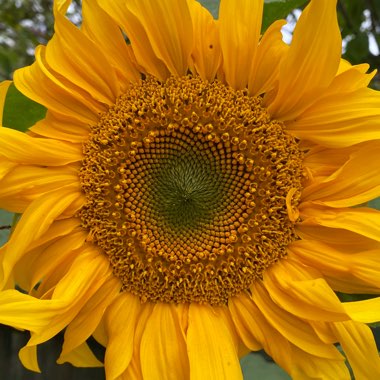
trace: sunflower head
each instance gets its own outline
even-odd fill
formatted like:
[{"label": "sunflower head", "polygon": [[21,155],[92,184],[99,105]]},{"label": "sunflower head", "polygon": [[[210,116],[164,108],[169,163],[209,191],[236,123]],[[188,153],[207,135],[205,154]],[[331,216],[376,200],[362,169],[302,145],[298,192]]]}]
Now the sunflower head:
[{"label": "sunflower head", "polygon": [[[249,351],[264,350],[295,379],[327,378],[350,379],[344,356],[335,347],[339,342],[358,379],[380,378],[380,363],[374,339],[366,323],[380,320],[379,298],[342,304],[335,292],[379,294],[380,215],[362,204],[380,195],[378,168],[380,113],[380,93],[366,88],[373,74],[367,74],[365,65],[353,66],[340,58],[341,43],[334,0],[312,0],[300,16],[290,47],[281,40],[282,21],[276,21],[261,35],[263,0],[222,0],[217,22],[196,0],[110,0],[83,1],[83,23],[79,29],[65,17],[69,1],[54,1],[55,34],[47,45],[36,48],[36,63],[15,72],[14,82],[19,91],[48,110],[45,117],[24,133],[0,127],[0,206],[22,215],[8,243],[0,251],[0,322],[31,331],[31,339],[19,354],[26,367],[39,371],[35,347],[65,329],[60,363],[67,361],[79,366],[102,366],[86,342],[92,336],[105,347],[104,362],[107,380],[156,379],[158,374],[168,379],[242,379],[239,357]],[[8,84],[0,85],[1,110]]]},{"label": "sunflower head", "polygon": [[233,90],[218,80],[207,82],[195,76],[171,77],[163,83],[151,77],[144,79],[118,98],[115,105],[101,117],[99,123],[93,126],[84,150],[84,158],[80,172],[81,186],[88,200],[79,213],[83,227],[89,230],[93,240],[109,257],[114,273],[123,283],[122,289],[137,295],[142,300],[169,302],[204,302],[212,304],[226,304],[231,296],[247,289],[254,280],[261,278],[265,269],[286,254],[286,246],[295,239],[293,211],[297,206],[301,190],[302,170],[302,153],[295,139],[285,133],[282,124],[271,119],[258,97],[250,97],[246,92]]}]

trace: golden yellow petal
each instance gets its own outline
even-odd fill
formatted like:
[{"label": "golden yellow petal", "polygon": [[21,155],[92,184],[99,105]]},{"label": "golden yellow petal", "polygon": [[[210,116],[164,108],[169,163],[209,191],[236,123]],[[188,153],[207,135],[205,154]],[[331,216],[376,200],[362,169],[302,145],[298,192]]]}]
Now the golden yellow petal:
[{"label": "golden yellow petal", "polygon": [[278,305],[288,312],[306,320],[335,321],[341,321],[349,319],[339,299],[319,273],[298,264],[291,260],[281,260],[267,270],[264,274],[264,279],[263,284],[274,301]]},{"label": "golden yellow petal", "polygon": [[229,85],[235,89],[243,89],[247,86],[251,68],[255,63],[261,30],[263,6],[264,0],[258,0],[254,1],[248,0],[242,0],[238,1],[232,0],[222,0],[220,4],[219,19],[220,37],[223,60],[223,69],[226,81]]},{"label": "golden yellow petal", "polygon": [[13,212],[22,213],[32,201],[43,194],[61,187],[78,184],[77,168],[65,167],[40,167],[28,165],[18,165],[0,181],[0,207]]},{"label": "golden yellow petal", "polygon": [[51,138],[51,139],[62,140],[75,143],[82,143],[88,139],[90,130],[88,123],[82,123],[79,121],[75,121],[65,119],[62,115],[57,115],[50,111],[47,111],[45,118],[39,121],[30,128],[29,130],[38,135]]},{"label": "golden yellow petal", "polygon": [[380,211],[373,209],[364,207],[352,208],[333,208],[311,202],[306,202],[300,205],[300,213],[303,220],[302,224],[307,225],[319,225],[331,228],[337,229],[339,228],[351,231],[373,240],[380,242]]},{"label": "golden yellow petal", "polygon": [[137,297],[129,293],[122,293],[112,304],[107,310],[105,318],[105,325],[108,337],[108,343],[106,348],[105,361],[105,368],[107,380],[115,380],[126,370],[131,360],[134,349],[134,335],[137,322],[142,308],[140,301]]},{"label": "golden yellow petal", "polygon": [[341,60],[341,64],[338,70],[338,75],[334,79],[329,87],[326,92],[326,95],[330,95],[334,93],[338,94],[344,92],[348,92],[358,90],[358,89],[367,87],[375,75],[376,73],[376,69],[369,73],[367,73],[370,66],[367,64],[362,64],[353,66],[347,62],[347,65],[344,70],[342,67],[342,62],[345,60]]},{"label": "golden yellow petal", "polygon": [[155,53],[150,42],[148,35],[139,19],[132,14],[126,7],[125,2],[121,0],[116,0],[111,2],[107,0],[98,0],[99,5],[103,8],[106,13],[110,15],[126,34],[128,38],[132,43],[133,51],[139,64],[149,73],[162,80],[167,78],[170,74],[170,73],[165,63],[158,58]]},{"label": "golden yellow petal", "polygon": [[104,347],[106,347],[108,340],[107,332],[106,331],[106,327],[105,325],[104,314],[98,325],[94,331],[92,335],[95,340],[101,345]]},{"label": "golden yellow petal", "polygon": [[116,98],[120,93],[120,86],[115,71],[100,46],[91,40],[78,28],[60,12],[55,12],[55,34],[49,42],[46,49],[46,62],[58,77],[69,78],[70,82],[87,93],[87,97],[91,97],[97,101],[109,105],[114,104]]},{"label": "golden yellow petal", "polygon": [[0,288],[5,284],[13,267],[26,251],[31,244],[45,233],[57,217],[59,217],[62,213],[78,196],[77,189],[72,187],[67,187],[50,192],[34,200],[22,216],[15,229],[8,243],[6,252],[2,261],[2,265],[0,269]]},{"label": "golden yellow petal", "polygon": [[341,247],[348,253],[355,253],[366,250],[378,249],[380,246],[379,242],[343,228],[331,228],[320,225],[312,224],[305,224],[301,222],[296,225],[296,233],[301,239],[318,241],[335,246]]},{"label": "golden yellow petal", "polygon": [[[248,348],[252,351],[257,351],[263,348],[261,342],[265,340],[264,336],[266,335],[262,333],[264,326],[259,325],[256,319],[251,311],[246,305],[248,303],[253,301],[248,299],[246,295],[242,294],[237,296],[230,299],[228,305],[235,327],[240,338]],[[260,334],[260,341],[255,337]]]},{"label": "golden yellow petal", "polygon": [[274,118],[282,120],[291,120],[303,112],[329,86],[335,76],[339,65],[341,53],[341,37],[337,21],[336,6],[336,0],[312,0],[302,13],[294,31],[292,42],[287,55],[281,63],[279,78],[279,86],[276,96],[268,106],[268,110]]},{"label": "golden yellow petal", "polygon": [[[188,6],[186,0],[169,0],[163,1],[137,0],[131,0],[124,4],[130,13],[131,12],[141,24],[146,33],[154,52],[159,59],[163,61],[171,74],[180,76],[186,74],[193,43],[192,22]],[[131,38],[132,45],[134,48],[134,42]],[[138,55],[135,49],[134,49],[136,56]]]},{"label": "golden yellow petal", "polygon": [[289,256],[312,268],[317,268],[324,276],[332,288],[337,291],[352,293],[378,293],[380,288],[380,272],[379,268],[380,260],[380,249],[366,250],[360,250],[356,253],[347,251],[346,246],[336,246],[313,240],[300,240],[293,243],[289,246]]},{"label": "golden yellow petal", "polygon": [[123,35],[119,27],[112,19],[109,15],[100,8],[96,1],[86,0],[82,2],[83,23],[81,27],[83,31],[101,50],[114,69],[122,92],[128,87],[129,82],[137,82],[141,77],[140,73],[133,63],[129,54],[127,45]]},{"label": "golden yellow petal", "polygon": [[52,223],[45,233],[38,239],[31,243],[29,247],[28,246],[28,251],[41,246],[45,244],[49,244],[56,239],[70,234],[73,230],[80,226],[80,220],[75,218],[69,218],[71,219],[56,220]]},{"label": "golden yellow petal", "polygon": [[69,81],[65,76],[59,75],[52,71],[46,61],[46,48],[40,45],[36,48],[35,53],[36,62],[29,66],[15,71],[14,76],[14,82],[18,90],[31,99],[41,104],[50,110],[62,116],[67,120],[72,120],[74,123],[79,122],[85,124],[93,124],[97,122],[100,113],[106,110],[105,105],[96,101],[83,90]]},{"label": "golden yellow petal", "polygon": [[[305,190],[309,185],[313,185],[314,182],[322,181],[324,180],[342,167],[349,159],[351,154],[356,153],[361,145],[337,149],[335,148],[328,148],[318,145],[314,145],[305,155],[303,163],[312,175],[305,187]],[[304,191],[302,195],[304,197]]]},{"label": "golden yellow petal", "polygon": [[[378,174],[380,161],[380,141],[375,141],[367,144],[363,144],[361,148],[351,154],[350,159],[342,166],[338,170],[322,181],[317,181],[304,189],[302,196],[302,201],[316,201],[331,207],[347,207],[362,204],[379,196],[380,194],[380,179]],[[371,157],[370,161],[367,157]]]},{"label": "golden yellow petal", "polygon": [[[61,272],[61,276],[63,276],[63,263],[67,260],[72,261],[75,259],[75,250],[82,246],[86,238],[84,231],[72,231],[69,235],[56,239],[53,243],[49,242],[43,246],[27,251],[23,257],[16,264],[13,270],[13,276],[14,280],[20,288],[29,293],[32,293],[37,284],[44,278],[57,269]],[[69,255],[73,256],[71,260]]]},{"label": "golden yellow petal", "polygon": [[380,93],[368,88],[360,88],[355,91],[329,93],[320,99],[295,120],[286,122],[289,132],[301,139],[306,139],[328,147],[337,148],[349,146],[367,141],[380,139],[379,126],[380,128]]},{"label": "golden yellow petal", "polygon": [[308,353],[316,356],[334,360],[341,358],[332,345],[324,344],[320,340],[311,327],[306,321],[291,314],[274,303],[265,289],[260,283],[254,283],[251,288],[252,290],[252,298],[269,323],[293,344]]},{"label": "golden yellow petal", "polygon": [[353,320],[358,322],[369,323],[380,322],[380,297],[379,297],[369,299],[360,301],[348,302],[344,302],[343,305],[346,311]]},{"label": "golden yellow petal", "polygon": [[7,80],[9,81],[4,81],[0,83],[0,127],[2,126],[3,114],[4,109],[4,105],[8,89],[12,82],[12,81]]},{"label": "golden yellow petal", "polygon": [[133,1],[126,3],[120,0],[110,2],[103,0],[99,0],[100,5],[118,24],[126,33],[130,41],[138,63],[149,73],[160,79],[166,79],[170,74],[179,75],[184,75],[188,67],[190,55],[192,48],[192,25],[189,10],[185,1],[172,0],[163,2]]},{"label": "golden yellow petal", "polygon": [[61,312],[67,305],[66,302],[59,300],[41,300],[12,289],[0,291],[0,323],[14,327],[18,329],[23,329],[35,332],[39,332],[53,319],[56,314]]},{"label": "golden yellow petal", "polygon": [[229,302],[229,309],[239,335],[246,345],[253,350],[262,346],[265,350],[273,359],[277,363],[289,373],[292,367],[291,346],[288,340],[283,337],[276,329],[271,326],[262,314],[251,298],[245,294],[241,294],[231,298]]},{"label": "golden yellow petal", "polygon": [[77,144],[71,144],[56,140],[37,138],[33,138],[26,134],[9,128],[0,128],[0,141],[1,149],[0,156],[8,160],[22,164],[38,165],[45,166],[48,161],[49,166],[59,166],[74,162],[80,161],[83,157],[81,145]]},{"label": "golden yellow petal", "polygon": [[341,354],[341,358],[336,360],[329,360],[311,355],[293,346],[292,348],[292,352],[294,359],[294,365],[290,374],[293,380],[314,380],[318,379],[329,380],[350,380],[351,376],[345,363],[345,359]]},{"label": "golden yellow petal", "polygon": [[359,380],[376,379],[380,378],[380,359],[373,335],[369,327],[361,323],[351,321],[334,323],[332,327],[354,372],[355,379]]},{"label": "golden yellow petal", "polygon": [[188,4],[190,11],[193,25],[194,41],[191,56],[196,73],[204,80],[213,80],[215,77],[220,67],[222,61],[221,46],[220,47],[219,31],[217,23],[207,9],[202,6],[196,0],[188,0]]},{"label": "golden yellow petal", "polygon": [[252,96],[257,96],[272,90],[278,78],[280,64],[288,49],[287,45],[283,42],[282,37],[281,29],[286,22],[283,20],[278,20],[269,26],[265,32],[257,48],[257,57],[253,60],[248,79],[248,90]]},{"label": "golden yellow petal", "polygon": [[41,373],[41,371],[38,363],[37,352],[37,347],[35,346],[29,346],[27,345],[20,349],[19,354],[19,358],[24,367],[32,371],[36,372]]},{"label": "golden yellow petal", "polygon": [[103,285],[112,274],[110,270],[108,260],[96,250],[88,249],[79,253],[68,271],[63,276],[52,291],[51,299],[66,303],[66,308],[60,313],[55,315],[51,322],[45,326],[43,330],[31,337],[30,344],[39,344],[49,339],[65,328],[78,314],[83,307],[91,298]]},{"label": "golden yellow petal", "polygon": [[100,322],[106,309],[114,300],[119,294],[121,285],[119,280],[113,276],[110,276],[104,283],[100,289],[95,293],[81,309],[76,317],[66,328],[64,336],[64,344],[63,344],[61,356],[69,353],[84,343],[93,333]]},{"label": "golden yellow petal", "polygon": [[[134,344],[134,350],[132,358],[127,368],[121,376],[121,380],[126,380],[133,379],[138,380],[143,379],[141,364],[140,349],[142,337],[145,331],[146,325],[149,318],[153,311],[154,303],[147,302],[140,307],[140,312],[135,326],[134,333],[133,346]],[[185,323],[182,324],[185,326]]]},{"label": "golden yellow petal", "polygon": [[8,173],[17,166],[17,163],[12,162],[3,160],[3,162],[1,162],[0,171],[0,179],[1,179]]},{"label": "golden yellow petal", "polygon": [[227,307],[223,308],[219,308],[219,314],[223,320],[228,329],[231,333],[231,337],[233,338],[234,344],[237,348],[238,355],[239,359],[248,354],[252,351],[244,344],[239,336],[238,331],[234,322],[231,315],[230,309]]},{"label": "golden yellow petal", "polygon": [[208,379],[235,380],[243,378],[239,363],[237,348],[234,343],[233,333],[227,327],[219,313],[217,308],[213,308],[207,305],[203,305],[192,303],[189,308],[189,325],[187,333],[187,346],[190,365],[190,379],[195,380]]},{"label": "golden yellow petal", "polygon": [[99,361],[86,343],[84,343],[77,347],[73,350],[66,354],[61,353],[61,354],[57,361],[57,364],[62,364],[66,362],[70,363],[76,367],[103,367],[103,362]]},{"label": "golden yellow petal", "polygon": [[157,374],[165,374],[166,380],[189,379],[190,372],[185,337],[185,332],[181,322],[182,313],[187,311],[187,306],[161,303],[157,303],[154,307],[153,311],[147,322],[145,330],[142,337],[140,350],[142,374],[144,379],[149,380],[153,380],[157,379]]}]

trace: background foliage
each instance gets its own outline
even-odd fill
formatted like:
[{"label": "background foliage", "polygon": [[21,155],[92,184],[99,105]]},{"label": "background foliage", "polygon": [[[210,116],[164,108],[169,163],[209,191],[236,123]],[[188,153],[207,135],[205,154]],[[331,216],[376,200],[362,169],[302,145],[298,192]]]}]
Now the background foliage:
[{"label": "background foliage", "polygon": [[[15,69],[31,64],[34,59],[34,48],[39,44],[46,44],[54,33],[54,22],[52,8],[53,0],[0,0],[0,81],[11,78]],[[343,57],[355,64],[366,62],[370,64],[371,70],[380,68],[380,0],[338,0],[338,14],[343,40]],[[54,361],[59,354],[60,336],[43,347],[40,357],[43,374],[34,374],[22,368],[17,357],[17,350],[27,342],[27,335],[0,326],[0,377],[13,380],[52,379],[105,379],[102,369],[75,369],[67,365],[56,367]],[[40,106],[22,96],[12,85],[6,100],[3,126],[25,130],[37,120],[43,117],[45,110]],[[307,0],[265,0],[263,31],[277,18],[287,18],[289,23],[285,29],[286,40],[290,40],[294,25]],[[251,354],[241,360],[242,367],[245,379],[269,379],[274,380],[289,379],[285,372],[273,363],[269,358],[262,354]],[[80,0],[73,0],[73,5],[69,8],[68,15],[75,24],[80,25],[81,20],[80,7]],[[219,0],[200,0],[217,18],[219,5]],[[11,224],[13,216],[0,210],[0,226]],[[6,241],[9,230],[3,228],[0,232],[0,245]],[[380,90],[380,77],[379,72],[370,85]],[[372,206],[380,209],[379,201],[375,200]],[[101,357],[103,351],[95,346]]]}]

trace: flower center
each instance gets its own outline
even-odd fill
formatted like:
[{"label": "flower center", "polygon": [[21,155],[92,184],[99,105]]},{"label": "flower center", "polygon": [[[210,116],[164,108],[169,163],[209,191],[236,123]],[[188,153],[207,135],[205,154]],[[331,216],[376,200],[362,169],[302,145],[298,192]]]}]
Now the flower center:
[{"label": "flower center", "polygon": [[266,268],[286,255],[287,245],[296,239],[294,228],[295,216],[302,186],[302,154],[294,138],[285,133],[281,122],[273,121],[261,105],[261,98],[248,96],[245,91],[235,91],[219,81],[206,82],[197,77],[186,76],[161,82],[150,77],[130,87],[91,129],[90,137],[85,145],[80,179],[87,201],[79,212],[83,227],[89,230],[89,240],[98,246],[109,258],[114,274],[122,281],[122,290],[138,295],[142,301],[180,302],[198,302],[216,305],[226,304],[228,298],[249,288],[253,281],[261,278]]}]

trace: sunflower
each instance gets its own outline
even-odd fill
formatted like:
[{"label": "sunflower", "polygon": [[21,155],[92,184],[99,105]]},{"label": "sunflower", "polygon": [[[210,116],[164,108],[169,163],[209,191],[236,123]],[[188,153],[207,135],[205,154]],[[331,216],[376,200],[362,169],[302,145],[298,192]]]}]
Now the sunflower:
[{"label": "sunflower", "polygon": [[[242,379],[239,358],[250,351],[264,350],[295,379],[350,379],[345,360],[349,361],[357,379],[380,379],[380,360],[368,322],[380,321],[380,298],[342,303],[335,292],[375,294],[380,293],[380,213],[362,205],[380,195],[379,157],[380,151],[380,94],[366,87],[375,73],[367,73],[368,65],[353,65],[341,59],[341,41],[334,0],[312,0],[299,18],[290,47],[282,42],[281,29],[285,22],[276,20],[261,36],[263,0],[221,0],[218,21],[195,0],[83,0],[83,23],[79,29],[64,16],[71,1],[55,0],[55,34],[46,46],[37,47],[35,64],[15,71],[14,84],[23,94],[47,108],[46,117],[32,126],[26,134],[4,127],[0,129],[0,207],[22,215],[0,256],[0,323],[30,331],[31,339],[18,355],[26,367],[38,372],[37,346],[64,330],[64,342],[58,363],[69,362],[77,366],[102,366],[86,342],[92,335],[105,349],[104,365],[107,379]],[[0,86],[2,103],[9,83]]]}]

